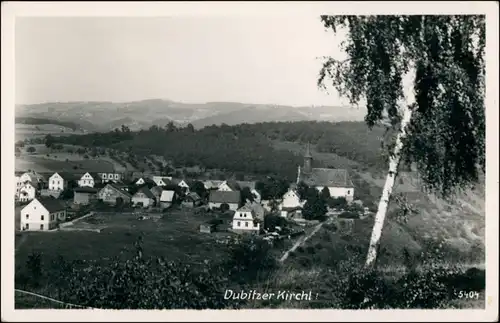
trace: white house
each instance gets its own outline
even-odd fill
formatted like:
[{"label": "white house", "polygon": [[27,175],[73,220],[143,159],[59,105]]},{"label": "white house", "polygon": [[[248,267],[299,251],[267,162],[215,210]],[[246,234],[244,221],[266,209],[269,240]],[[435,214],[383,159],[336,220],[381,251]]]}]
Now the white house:
[{"label": "white house", "polygon": [[59,200],[53,199],[41,199],[39,200],[35,198],[21,210],[20,223],[21,230],[25,231],[47,231],[56,228],[58,221],[64,221],[66,217],[66,207]]},{"label": "white house", "polygon": [[19,193],[22,186],[23,186],[23,182],[21,182],[21,177],[16,175],[15,178],[15,197],[19,198]]},{"label": "white house", "polygon": [[20,178],[21,183],[31,182],[32,184],[36,186],[39,183],[43,181],[43,176],[42,176],[36,172],[32,171],[28,171],[30,172],[26,172],[21,175]]},{"label": "white house", "polygon": [[175,191],[169,190],[163,190],[161,194],[160,201],[160,206],[163,208],[167,208],[171,206],[176,196]]},{"label": "white house", "polygon": [[19,192],[18,197],[19,201],[24,202],[30,201],[34,199],[36,195],[36,190],[34,186],[29,182],[28,182],[22,186],[19,190]]},{"label": "white house", "polygon": [[89,172],[87,172],[79,179],[78,184],[79,187],[94,187],[95,183],[95,179],[97,179],[98,178],[94,178]]},{"label": "white house", "polygon": [[206,190],[218,189],[219,187],[223,182],[224,181],[218,180],[207,180],[203,182],[204,185]]},{"label": "white house", "polygon": [[326,186],[330,192],[330,196],[335,198],[344,197],[349,202],[353,202],[354,192],[354,186],[349,176],[349,173],[344,169],[316,168],[312,167],[313,158],[310,152],[309,144],[304,158],[304,165],[302,169],[298,166],[297,183],[302,182],[311,187],[315,187],[318,191],[322,191]]},{"label": "white house", "polygon": [[119,173],[113,172],[109,172],[107,173],[100,173],[98,174],[100,177],[103,183],[110,182],[118,182],[122,180],[122,175]]},{"label": "white house", "polygon": [[185,189],[187,193],[188,191],[189,193],[189,185],[183,180],[181,180],[177,185],[180,187]]},{"label": "white house", "polygon": [[65,181],[61,175],[60,176],[57,172],[53,174],[49,179],[48,189],[54,191],[63,191],[65,187]]},{"label": "white house", "polygon": [[240,189],[237,183],[232,181],[224,181],[218,186],[218,190],[221,191],[236,191]]},{"label": "white house", "polygon": [[260,223],[255,222],[256,218],[254,211],[248,206],[243,206],[236,211],[233,217],[232,229],[236,231],[247,232],[260,232]]},{"label": "white house", "polygon": [[291,189],[289,189],[283,196],[282,201],[279,205],[278,207],[280,211],[281,216],[283,217],[287,217],[288,213],[292,211],[296,211],[302,209],[305,203],[305,201],[301,201],[299,195],[295,190]]},{"label": "white house", "polygon": [[148,206],[153,206],[155,202],[155,197],[153,193],[146,187],[142,187],[140,190],[135,193],[132,197],[132,202],[134,206],[136,206],[140,204],[145,208],[150,207]]},{"label": "white house", "polygon": [[143,178],[139,178],[135,183],[135,185],[141,185],[145,184],[145,180]]}]

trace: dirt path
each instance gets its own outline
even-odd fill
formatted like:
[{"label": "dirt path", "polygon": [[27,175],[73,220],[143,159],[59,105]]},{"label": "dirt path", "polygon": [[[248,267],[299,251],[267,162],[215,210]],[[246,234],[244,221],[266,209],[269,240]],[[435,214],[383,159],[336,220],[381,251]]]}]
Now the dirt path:
[{"label": "dirt path", "polygon": [[302,245],[315,234],[316,234],[323,225],[323,224],[327,223],[332,222],[332,219],[329,219],[326,221],[318,224],[309,234],[305,235],[298,239],[294,245],[287,251],[282,256],[279,261],[284,262],[288,257],[290,253],[291,252],[295,251],[298,247]]}]

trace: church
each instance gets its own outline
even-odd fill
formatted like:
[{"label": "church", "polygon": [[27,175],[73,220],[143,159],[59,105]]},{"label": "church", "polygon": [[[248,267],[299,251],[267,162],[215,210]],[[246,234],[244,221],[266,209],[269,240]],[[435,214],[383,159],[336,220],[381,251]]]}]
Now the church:
[{"label": "church", "polygon": [[302,182],[311,187],[315,187],[318,191],[322,191],[327,186],[330,192],[330,196],[336,198],[341,197],[345,197],[348,202],[352,202],[354,194],[354,186],[346,169],[316,168],[312,167],[313,158],[311,153],[309,144],[308,143],[306,152],[304,156],[304,164],[302,168],[298,166],[297,183]]}]

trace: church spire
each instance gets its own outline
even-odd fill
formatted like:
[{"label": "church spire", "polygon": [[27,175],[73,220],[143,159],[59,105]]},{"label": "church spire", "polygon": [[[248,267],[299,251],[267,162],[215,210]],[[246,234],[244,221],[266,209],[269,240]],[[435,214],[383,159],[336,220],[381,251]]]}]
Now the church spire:
[{"label": "church spire", "polygon": [[310,142],[308,142],[305,155],[304,158],[312,158],[312,155],[310,151]]}]

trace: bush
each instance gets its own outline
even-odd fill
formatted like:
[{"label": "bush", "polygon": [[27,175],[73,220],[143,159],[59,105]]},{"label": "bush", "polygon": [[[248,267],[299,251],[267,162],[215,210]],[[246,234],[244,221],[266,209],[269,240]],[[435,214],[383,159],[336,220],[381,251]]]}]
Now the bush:
[{"label": "bush", "polygon": [[296,251],[300,253],[303,253],[304,252],[304,248],[301,246],[300,246],[296,248]]},{"label": "bush", "polygon": [[350,211],[343,211],[338,217],[340,218],[355,219],[359,218],[359,213]]},{"label": "bush", "polygon": [[229,253],[229,258],[224,265],[227,271],[227,275],[239,284],[246,284],[267,279],[272,272],[277,266],[276,260],[271,253],[271,247],[267,242],[253,236],[246,236],[230,244]]},{"label": "bush", "polygon": [[315,250],[313,246],[310,246],[306,247],[306,249],[307,253],[311,254],[315,254]]}]

